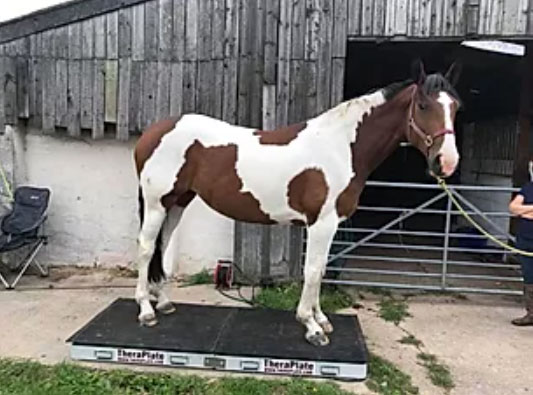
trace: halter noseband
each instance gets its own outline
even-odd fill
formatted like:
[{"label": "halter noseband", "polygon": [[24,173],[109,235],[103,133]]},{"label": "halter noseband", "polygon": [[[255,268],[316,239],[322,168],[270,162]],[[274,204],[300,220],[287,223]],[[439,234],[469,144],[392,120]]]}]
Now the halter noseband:
[{"label": "halter noseband", "polygon": [[413,92],[411,101],[409,117],[408,126],[408,131],[412,130],[421,137],[428,150],[432,147],[436,138],[443,136],[447,134],[455,134],[454,130],[444,128],[439,130],[431,135],[424,132],[416,123],[414,119],[414,115],[415,95],[418,88],[415,88]]}]

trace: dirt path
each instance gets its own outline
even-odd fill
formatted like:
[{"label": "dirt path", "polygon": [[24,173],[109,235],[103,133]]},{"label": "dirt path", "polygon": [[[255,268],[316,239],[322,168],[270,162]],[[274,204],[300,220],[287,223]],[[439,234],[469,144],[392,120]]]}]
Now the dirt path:
[{"label": "dirt path", "polygon": [[[418,296],[409,298],[409,312],[413,315],[400,325],[424,343],[425,351],[432,353],[449,366],[454,379],[455,387],[450,393],[456,395],[533,394],[533,366],[531,356],[533,348],[533,328],[515,328],[508,323],[510,319],[522,313],[522,308],[515,298],[473,295],[464,300],[448,296]],[[61,274],[53,276],[53,286],[66,288],[87,287],[87,289],[48,289],[48,280],[25,278],[23,285],[35,288],[0,292],[0,330],[5,341],[0,342],[0,356],[32,358],[45,363],[54,363],[68,359],[69,345],[64,341],[116,297],[133,297],[134,279],[113,277],[109,274],[88,272],[84,275]],[[388,359],[413,378],[413,383],[419,387],[421,394],[445,394],[427,379],[425,369],[418,364],[416,356],[418,352],[413,346],[397,343],[406,334],[401,328],[380,318],[377,313],[380,295],[365,294],[367,298],[362,301],[363,307],[357,311],[369,348],[377,354]],[[187,302],[231,305],[237,303],[224,298],[210,286],[196,286],[185,288],[172,288],[171,299]],[[343,388],[359,393],[370,393],[363,383],[342,384]],[[181,374],[219,375],[211,372],[179,370]],[[92,290],[90,286],[105,284],[108,288]]]}]

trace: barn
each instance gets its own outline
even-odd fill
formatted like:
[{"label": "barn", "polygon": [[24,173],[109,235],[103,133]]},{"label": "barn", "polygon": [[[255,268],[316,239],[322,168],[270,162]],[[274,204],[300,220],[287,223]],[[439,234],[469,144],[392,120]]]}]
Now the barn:
[{"label": "barn", "polygon": [[[529,41],[533,36],[533,2],[522,0],[127,0],[74,0],[0,24],[0,159],[12,182],[50,186],[54,193],[49,232],[55,236],[45,253],[54,264],[121,265],[134,259],[136,230],[136,187],[131,154],[133,145],[145,126],[160,118],[195,111],[246,126],[268,129],[307,119],[342,101],[409,76],[410,62],[421,57],[429,71],[444,70],[455,60],[462,60],[463,74],[458,87],[464,106],[456,126],[463,161],[451,184],[479,186],[463,193],[481,211],[504,212],[511,192],[528,179],[527,163],[533,149],[530,129],[533,58]],[[301,229],[289,227],[266,227],[235,223],[213,212],[200,201],[194,202],[182,222],[179,258],[183,272],[194,272],[227,258],[241,265],[250,277],[267,281],[298,276],[305,237]],[[338,251],[365,238],[364,231],[387,236],[385,226],[391,214],[413,209],[439,192],[423,186],[432,183],[423,169],[422,158],[409,146],[399,148],[371,177],[377,190],[367,189],[360,206],[384,206],[349,220],[338,233]],[[402,229],[412,236],[444,226],[447,230],[438,237],[440,258],[417,257],[418,262],[438,263],[445,272],[451,225],[461,226],[461,221],[446,215],[446,202],[441,203],[437,220],[421,219],[387,235],[396,237]],[[503,216],[494,221],[505,233],[510,229],[510,219]],[[386,239],[381,247],[371,243],[368,248],[382,250],[393,243]],[[442,278],[423,267],[425,278]],[[412,185],[401,192],[394,184],[402,182]],[[384,274],[394,275],[399,269],[382,268]],[[354,237],[358,228],[363,228],[363,236]],[[422,242],[431,253],[434,244]],[[402,239],[399,244],[402,249],[410,243]],[[417,224],[432,225],[420,230]]]}]

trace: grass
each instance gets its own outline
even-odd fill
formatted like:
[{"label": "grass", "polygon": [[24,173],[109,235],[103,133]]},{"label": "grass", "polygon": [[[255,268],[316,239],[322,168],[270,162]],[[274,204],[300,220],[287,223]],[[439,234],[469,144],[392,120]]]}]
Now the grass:
[{"label": "grass", "polygon": [[421,341],[411,334],[405,336],[401,339],[398,342],[402,344],[412,345],[416,347],[420,347],[423,345],[422,341]]},{"label": "grass", "polygon": [[330,395],[348,395],[334,383],[306,381],[302,379],[274,380],[261,380],[253,378],[229,378],[211,379],[190,375],[184,375],[161,373],[144,373],[118,369],[108,370],[98,370],[66,363],[50,366],[45,365],[35,362],[0,359],[0,394],[19,395],[111,395],[156,394],[220,395],[274,394],[287,395],[307,394]]},{"label": "grass", "polygon": [[[282,310],[295,310],[299,301],[302,288],[301,284],[297,283],[291,283],[279,286],[269,287],[262,288],[255,300],[262,306]],[[343,308],[352,307],[353,301],[349,295],[335,287],[323,285],[320,296],[321,307],[324,312],[334,312]]]},{"label": "grass", "polygon": [[380,309],[379,312],[379,316],[385,320],[391,322],[393,322],[397,325],[407,317],[411,316],[408,310],[408,306],[406,301],[402,300],[398,300],[391,298],[385,298],[378,303]]},{"label": "grass", "polygon": [[428,377],[435,386],[441,387],[448,390],[454,388],[453,379],[448,367],[438,361],[436,356],[432,354],[424,353],[420,353],[416,356],[421,362],[427,371]]},{"label": "grass", "polygon": [[380,394],[387,395],[399,395],[418,394],[420,390],[412,384],[411,377],[400,370],[387,360],[381,357],[371,354],[370,353],[369,373],[369,377],[367,381],[367,387],[371,390]]},{"label": "grass", "polygon": [[203,269],[203,270],[197,273],[190,275],[184,282],[183,287],[188,286],[198,285],[205,284],[212,284],[213,282],[213,276],[207,269]]}]

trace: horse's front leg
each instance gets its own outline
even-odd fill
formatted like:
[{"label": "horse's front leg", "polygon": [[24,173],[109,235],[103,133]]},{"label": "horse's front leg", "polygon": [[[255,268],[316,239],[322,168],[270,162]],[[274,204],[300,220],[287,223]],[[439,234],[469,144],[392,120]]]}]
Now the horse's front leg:
[{"label": "horse's front leg", "polygon": [[327,216],[319,219],[313,225],[308,228],[308,237],[304,270],[304,285],[297,311],[297,319],[306,326],[307,331],[305,336],[308,341],[314,345],[327,345],[329,340],[324,331],[330,329],[331,325],[325,316],[320,310],[318,303],[320,291],[320,285],[330,246],[338,225],[338,217],[334,212]]}]

